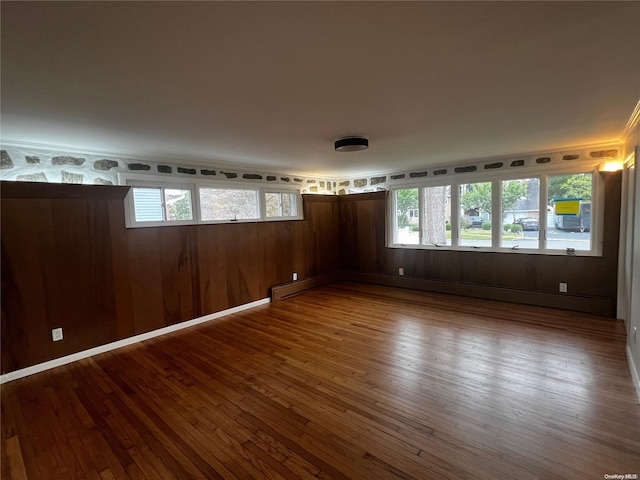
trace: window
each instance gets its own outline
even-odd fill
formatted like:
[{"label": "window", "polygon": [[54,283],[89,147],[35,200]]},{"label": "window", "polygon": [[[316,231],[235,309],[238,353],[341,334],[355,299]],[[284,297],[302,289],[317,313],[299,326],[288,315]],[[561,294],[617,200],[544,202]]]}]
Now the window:
[{"label": "window", "polygon": [[450,185],[419,188],[395,189],[394,200],[396,213],[394,235],[395,243],[406,245],[430,245],[434,246],[451,245],[451,216]]},{"label": "window", "polygon": [[422,232],[423,244],[436,246],[447,245],[451,245],[451,211],[449,197],[450,186],[434,186],[432,187],[426,187],[422,189],[424,212],[424,220]]},{"label": "window", "polygon": [[297,194],[290,192],[265,192],[265,216],[270,219],[283,218],[296,218],[298,215]]},{"label": "window", "polygon": [[164,197],[166,209],[166,217],[168,221],[178,221],[193,220],[193,214],[191,198],[191,191],[183,189],[164,189]]},{"label": "window", "polygon": [[199,189],[201,218],[202,221],[224,221],[255,220],[260,218],[259,212],[258,195],[258,190],[207,188],[202,187]]},{"label": "window", "polygon": [[120,176],[126,183],[132,187],[126,199],[126,227],[141,227],[206,223],[244,222],[290,220],[302,219],[302,198],[299,189],[284,187],[275,191],[272,186],[267,190],[254,184],[246,184],[232,188],[218,183],[197,180],[171,183],[149,181],[147,176],[130,174]]},{"label": "window", "polygon": [[420,243],[420,219],[418,205],[419,207],[419,189],[415,188],[409,189],[400,189],[395,191],[396,222],[395,223],[395,243],[410,245],[415,245]]},{"label": "window", "polygon": [[588,165],[577,170],[556,169],[549,173],[526,174],[532,170],[518,171],[519,177],[491,172],[461,175],[449,185],[436,184],[440,179],[426,180],[420,185],[412,184],[394,189],[390,195],[389,222],[394,227],[389,229],[388,246],[410,248],[435,248],[533,253],[593,255],[601,255],[601,236],[599,210],[599,177]]},{"label": "window", "polygon": [[136,186],[131,189],[132,200],[131,204],[133,208],[133,223],[150,224],[156,224],[168,222],[189,222],[193,220],[193,212],[191,198],[191,190],[187,188],[149,187]]},{"label": "window", "polygon": [[540,224],[546,225],[546,209],[543,209],[541,214],[539,198],[540,182],[539,178],[524,178],[524,179],[502,180],[501,185],[501,200],[502,226],[500,246],[515,249],[519,248],[530,249],[539,249]]},{"label": "window", "polygon": [[492,182],[479,183],[465,184],[460,185],[460,204],[461,208],[460,235],[460,241],[459,245],[463,246],[480,247],[490,247],[492,243],[491,217],[493,205],[492,198]]},{"label": "window", "polygon": [[589,173],[550,176],[548,180],[548,191],[547,202],[549,207],[550,227],[547,231],[547,248],[580,251],[591,249],[591,225],[592,221],[591,210],[593,174]]},{"label": "window", "polygon": [[133,193],[134,216],[136,222],[161,222],[165,220],[164,211],[162,203],[162,188],[144,188],[136,187],[132,189]]}]

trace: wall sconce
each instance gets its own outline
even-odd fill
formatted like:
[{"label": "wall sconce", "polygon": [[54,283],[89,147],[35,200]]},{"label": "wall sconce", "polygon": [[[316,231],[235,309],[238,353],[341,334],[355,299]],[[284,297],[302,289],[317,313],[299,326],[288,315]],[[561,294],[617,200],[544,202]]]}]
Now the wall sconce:
[{"label": "wall sconce", "polygon": [[623,169],[623,162],[619,160],[607,160],[600,165],[600,171],[603,172],[614,172],[619,171]]}]

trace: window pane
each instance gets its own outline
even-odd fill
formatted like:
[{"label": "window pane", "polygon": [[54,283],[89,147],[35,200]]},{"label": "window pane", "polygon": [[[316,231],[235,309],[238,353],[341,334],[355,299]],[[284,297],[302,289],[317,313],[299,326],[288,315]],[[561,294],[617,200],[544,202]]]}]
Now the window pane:
[{"label": "window pane", "polygon": [[266,214],[267,218],[276,217],[282,217],[282,210],[281,193],[271,193],[269,192],[265,194]]},{"label": "window pane", "polygon": [[133,197],[135,217],[136,222],[164,221],[163,207],[162,202],[162,193],[160,188],[147,188],[133,187]]},{"label": "window pane", "polygon": [[451,245],[451,228],[450,221],[451,217],[450,196],[450,186],[439,186],[435,187],[427,187],[423,189],[424,213],[424,225],[423,240],[426,245]]},{"label": "window pane", "polygon": [[591,250],[591,210],[592,188],[592,173],[550,176],[548,180],[548,213],[547,248],[552,249],[563,249],[571,248],[575,250]]},{"label": "window pane", "polygon": [[293,193],[271,192],[265,193],[266,218],[289,217],[297,217],[297,205],[296,200],[297,194]]},{"label": "window pane", "polygon": [[522,179],[503,181],[501,185],[502,211],[502,221],[501,246],[511,248],[515,247],[533,249],[539,248],[540,214],[539,192],[540,182],[538,178]]},{"label": "window pane", "polygon": [[492,185],[489,181],[484,183],[464,184],[460,186],[461,221],[460,222],[460,246],[490,247],[492,243],[491,221],[492,201]]},{"label": "window pane", "polygon": [[250,219],[259,219],[259,215],[257,190],[244,190],[226,189],[202,188],[199,190],[202,218],[203,221],[214,221]]},{"label": "window pane", "polygon": [[419,227],[420,223],[419,212],[419,205],[418,188],[412,189],[400,189],[395,191],[396,217],[394,237],[395,243],[402,244],[419,244],[420,239],[419,234]]},{"label": "window pane", "polygon": [[182,189],[167,189],[164,190],[166,210],[167,219],[168,221],[191,220],[193,219],[191,196],[191,191]]},{"label": "window pane", "polygon": [[297,195],[294,193],[282,193],[282,208],[283,216],[288,217],[293,217],[297,216]]}]

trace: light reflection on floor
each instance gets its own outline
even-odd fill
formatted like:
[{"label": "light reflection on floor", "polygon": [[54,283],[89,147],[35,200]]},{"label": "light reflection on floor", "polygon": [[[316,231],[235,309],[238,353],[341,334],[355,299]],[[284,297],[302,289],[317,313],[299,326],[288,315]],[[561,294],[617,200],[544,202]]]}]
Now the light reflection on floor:
[{"label": "light reflection on floor", "polygon": [[[393,340],[396,368],[394,377],[391,381],[397,383],[399,387],[414,392],[424,391],[434,392],[442,382],[456,386],[457,395],[464,401],[460,408],[468,409],[468,402],[472,399],[480,415],[483,405],[503,404],[501,408],[515,418],[525,415],[539,415],[534,411],[530,411],[514,398],[521,397],[524,403],[533,400],[552,400],[560,406],[559,415],[574,417],[592,414],[590,404],[579,400],[588,396],[591,389],[599,388],[592,369],[593,355],[579,347],[571,345],[570,339],[560,336],[555,340],[541,340],[533,335],[527,336],[525,331],[514,334],[488,333],[481,329],[467,330],[460,328],[441,327],[431,324],[427,325],[420,319],[407,316],[399,320],[399,329]],[[429,352],[425,338],[437,341],[438,349]],[[456,403],[447,398],[447,409],[456,408]],[[442,378],[442,370],[450,372],[446,379]],[[430,369],[435,373],[429,377]]]}]

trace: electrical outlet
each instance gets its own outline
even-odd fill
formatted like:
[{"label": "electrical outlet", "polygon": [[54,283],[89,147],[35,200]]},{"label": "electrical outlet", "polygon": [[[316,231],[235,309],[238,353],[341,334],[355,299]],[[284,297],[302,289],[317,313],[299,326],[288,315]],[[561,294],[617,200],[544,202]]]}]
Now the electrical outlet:
[{"label": "electrical outlet", "polygon": [[52,339],[54,342],[63,340],[63,329],[61,328],[56,328],[51,330]]},{"label": "electrical outlet", "polygon": [[295,271],[292,276],[293,281],[297,281],[298,279],[298,275]]},{"label": "electrical outlet", "polygon": [[568,289],[568,284],[563,282],[560,282],[559,285],[559,292],[563,293],[567,293]]},{"label": "electrical outlet", "polygon": [[402,276],[404,275],[404,270],[401,266],[399,269],[399,275]]}]

